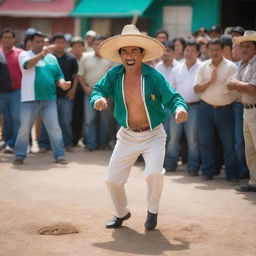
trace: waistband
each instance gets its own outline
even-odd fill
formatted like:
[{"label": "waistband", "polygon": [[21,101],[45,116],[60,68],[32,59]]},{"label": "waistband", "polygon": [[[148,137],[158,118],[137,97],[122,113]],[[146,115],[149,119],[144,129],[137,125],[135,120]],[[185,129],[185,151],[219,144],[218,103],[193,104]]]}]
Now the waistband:
[{"label": "waistband", "polygon": [[150,130],[150,129],[149,125],[148,127],[136,128],[134,128],[130,127],[126,129],[134,132],[142,132]]}]

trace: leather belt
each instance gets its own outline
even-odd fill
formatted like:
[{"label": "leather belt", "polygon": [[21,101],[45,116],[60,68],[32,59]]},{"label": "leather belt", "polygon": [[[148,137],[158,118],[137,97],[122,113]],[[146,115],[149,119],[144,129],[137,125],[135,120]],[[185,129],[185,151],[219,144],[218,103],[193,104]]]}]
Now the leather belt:
[{"label": "leather belt", "polygon": [[129,127],[128,130],[130,130],[134,132],[142,132],[150,130],[150,127],[137,128],[133,128]]},{"label": "leather belt", "polygon": [[243,104],[244,108],[249,109],[256,108],[256,104]]}]

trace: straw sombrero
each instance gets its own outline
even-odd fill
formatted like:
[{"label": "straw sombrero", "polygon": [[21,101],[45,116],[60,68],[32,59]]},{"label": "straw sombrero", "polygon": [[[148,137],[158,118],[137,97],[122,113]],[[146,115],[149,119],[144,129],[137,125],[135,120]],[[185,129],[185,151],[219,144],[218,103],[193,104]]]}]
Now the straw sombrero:
[{"label": "straw sombrero", "polygon": [[141,34],[137,27],[133,25],[126,25],[123,29],[121,35],[114,36],[102,42],[99,48],[99,53],[102,57],[117,63],[122,63],[118,50],[123,47],[134,46],[143,48],[145,51],[145,55],[142,62],[146,62],[161,57],[165,51],[165,47],[157,40],[151,37]]},{"label": "straw sombrero", "polygon": [[256,31],[251,30],[247,30],[247,32],[246,30],[243,36],[234,37],[234,39],[235,43],[236,43],[240,44],[241,42],[248,41],[256,41]]}]

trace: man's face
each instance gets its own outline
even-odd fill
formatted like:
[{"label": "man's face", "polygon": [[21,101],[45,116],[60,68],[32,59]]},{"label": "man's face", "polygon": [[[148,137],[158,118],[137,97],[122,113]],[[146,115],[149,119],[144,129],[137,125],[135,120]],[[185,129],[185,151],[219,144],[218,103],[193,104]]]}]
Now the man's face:
[{"label": "man's face", "polygon": [[214,61],[221,61],[221,60],[223,57],[223,51],[220,44],[212,44],[208,46],[208,54],[210,58]]},{"label": "man's face", "polygon": [[173,61],[174,55],[174,50],[172,49],[167,47],[165,52],[163,56],[162,55],[162,59],[165,63],[165,61]]},{"label": "man's face", "polygon": [[72,51],[75,55],[79,55],[83,53],[84,49],[84,45],[83,44],[78,42],[79,43],[73,43],[72,47]]},{"label": "man's face", "polygon": [[5,49],[5,47],[9,48],[12,48],[14,46],[16,38],[15,40],[15,38],[12,33],[8,32],[7,32],[5,33],[4,33],[2,38],[1,41],[2,44]]},{"label": "man's face", "polygon": [[241,58],[241,49],[239,44],[235,43],[233,43],[232,50],[232,57],[233,61],[239,61]]},{"label": "man's face", "polygon": [[89,46],[91,46],[93,42],[94,38],[93,36],[89,35],[88,34],[85,38],[86,41]]},{"label": "man's face", "polygon": [[219,31],[214,30],[210,32],[209,35],[211,39],[218,38],[222,35],[221,34]]},{"label": "man's face", "polygon": [[247,62],[248,61],[254,56],[256,55],[256,47],[252,41],[245,41],[240,44],[241,54],[241,58],[242,60]]},{"label": "man's face", "polygon": [[156,39],[162,43],[168,42],[166,41],[168,40],[167,37],[165,33],[159,33],[156,37]]},{"label": "man's face", "polygon": [[188,47],[187,45],[184,51],[184,56],[186,63],[192,63],[196,62],[197,58],[199,54],[199,51],[197,51],[196,46],[192,45],[188,45]]},{"label": "man's face", "polygon": [[123,64],[126,70],[132,71],[138,69],[136,68],[140,67],[145,54],[145,52],[142,52],[140,48],[139,47],[129,46],[130,47],[125,47],[121,48],[120,56]]},{"label": "man's face", "polygon": [[104,41],[102,40],[94,40],[93,44],[92,45],[94,51],[96,56],[100,56],[99,53],[99,48],[100,44]]},{"label": "man's face", "polygon": [[58,53],[59,51],[59,53],[64,52],[66,45],[66,41],[62,38],[58,38],[54,40],[53,44],[56,46],[55,51],[56,52]]},{"label": "man's face", "polygon": [[31,45],[33,52],[38,53],[40,53],[44,45],[44,38],[40,36],[35,36],[31,42]]}]

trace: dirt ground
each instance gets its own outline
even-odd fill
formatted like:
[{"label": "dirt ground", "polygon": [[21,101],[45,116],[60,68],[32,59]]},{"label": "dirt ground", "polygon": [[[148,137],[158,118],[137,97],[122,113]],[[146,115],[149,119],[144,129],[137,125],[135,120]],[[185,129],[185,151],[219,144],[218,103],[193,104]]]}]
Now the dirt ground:
[{"label": "dirt ground", "polygon": [[[51,152],[44,154],[29,154],[23,166],[13,166],[11,163],[13,156],[0,154],[0,256],[116,256],[130,255],[201,256],[256,256],[256,193],[246,194],[238,193],[220,176],[211,181],[202,181],[197,177],[188,177],[181,167],[177,172],[166,174],[157,230],[149,232],[144,232],[144,224],[146,216],[146,185],[143,175],[143,162],[133,167],[132,172],[126,187],[132,217],[124,223],[123,229],[111,230],[105,229],[105,222],[112,218],[112,206],[105,186],[104,179],[108,162],[111,152],[105,151],[83,152],[82,148],[76,148],[76,152],[67,154],[68,165],[63,167],[55,164],[52,157]],[[58,236],[40,235],[36,232],[42,227],[56,224],[60,222],[70,224],[79,229],[79,233]]]}]

